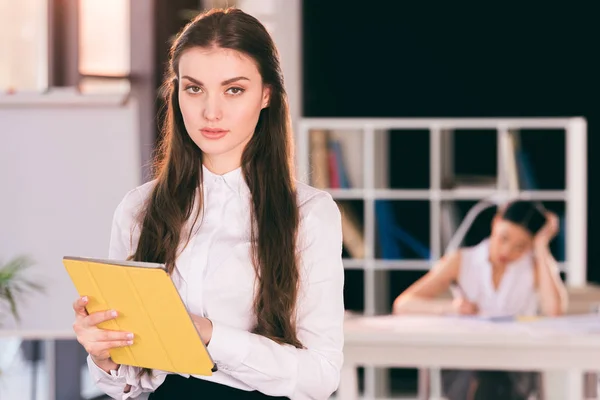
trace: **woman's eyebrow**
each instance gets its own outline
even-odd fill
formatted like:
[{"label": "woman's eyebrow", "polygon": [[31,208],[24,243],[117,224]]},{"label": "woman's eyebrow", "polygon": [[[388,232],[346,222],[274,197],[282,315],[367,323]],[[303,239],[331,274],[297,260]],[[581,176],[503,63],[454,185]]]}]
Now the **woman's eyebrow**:
[{"label": "woman's eyebrow", "polygon": [[[226,80],[221,83],[222,86],[225,86],[237,81],[241,80],[245,80],[250,81],[250,79],[246,77],[242,76],[238,76],[238,77],[231,78]],[[202,82],[194,78],[187,75],[185,75],[181,77],[183,78],[181,79],[186,79],[200,86],[203,86]]]}]

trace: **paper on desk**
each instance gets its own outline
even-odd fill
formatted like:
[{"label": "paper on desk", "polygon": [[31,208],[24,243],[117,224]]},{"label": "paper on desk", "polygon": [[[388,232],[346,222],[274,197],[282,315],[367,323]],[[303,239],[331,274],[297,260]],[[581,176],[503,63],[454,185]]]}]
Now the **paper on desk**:
[{"label": "paper on desk", "polygon": [[579,315],[572,315],[557,317],[549,317],[534,321],[522,323],[531,335],[553,335],[576,334],[600,334],[600,314],[581,314]]},{"label": "paper on desk", "polygon": [[[468,318],[462,318],[455,316],[433,316],[399,315],[393,315],[389,316],[382,316],[362,318],[350,322],[372,329],[379,329],[388,331],[401,332],[437,333],[441,332],[454,333],[476,332],[479,333],[498,333],[498,328],[500,324],[484,319]],[[515,324],[506,323],[502,324],[503,330],[510,329],[509,325],[515,325],[515,329],[521,329]]]},{"label": "paper on desk", "polygon": [[458,318],[462,320],[475,320],[493,322],[510,322],[518,320],[514,315],[496,315],[492,314],[488,315],[486,314],[482,315],[481,313],[476,315],[448,315],[451,317]]}]

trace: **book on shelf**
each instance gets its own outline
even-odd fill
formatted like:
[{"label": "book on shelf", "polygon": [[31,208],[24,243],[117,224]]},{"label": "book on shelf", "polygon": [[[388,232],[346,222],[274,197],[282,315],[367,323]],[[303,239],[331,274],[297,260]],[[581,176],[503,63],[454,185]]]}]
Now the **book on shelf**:
[{"label": "book on shelf", "polygon": [[347,170],[343,158],[340,140],[335,138],[330,138],[328,152],[329,150],[329,159],[331,188],[336,188],[349,189],[351,186],[349,180]]},{"label": "book on shelf", "polygon": [[375,211],[379,235],[379,242],[381,254],[379,258],[387,260],[410,258],[405,256],[405,252],[408,248],[419,258],[428,260],[432,257],[428,246],[422,243],[397,223],[393,207],[392,202],[388,200],[375,200]]},{"label": "book on shelf", "polygon": [[[344,157],[342,141],[328,130],[315,130],[310,131],[311,173],[311,182],[315,187],[323,189],[348,189],[352,187]],[[422,243],[397,223],[391,202],[387,200],[378,200],[375,204],[375,211],[379,235],[379,246],[381,250],[383,259],[397,259],[406,258],[406,250],[412,251],[419,258],[430,259],[430,251],[428,246]],[[342,217],[342,230],[344,246],[352,258],[360,259],[365,257],[364,229],[360,221],[350,204],[341,201],[337,201]]]},{"label": "book on shelf", "polygon": [[363,259],[365,255],[364,231],[361,223],[349,204],[341,202],[337,202],[338,207],[340,210],[342,221],[342,231],[343,243],[346,249],[352,258]]},{"label": "book on shelf", "polygon": [[[329,131],[325,130],[311,130],[310,135],[311,169],[311,182],[314,187],[322,189],[339,188],[350,188],[350,183],[343,158],[342,149],[340,141],[332,137]],[[352,258],[360,259],[365,258],[364,229],[352,207],[340,201],[336,201],[341,214],[343,243],[346,249]]]},{"label": "book on shelf", "polygon": [[509,192],[516,193],[520,188],[520,169],[518,165],[518,153],[520,146],[520,142],[517,131],[511,130],[504,136],[503,151],[502,151],[504,158],[503,162],[505,166],[505,172],[507,187]]},{"label": "book on shelf", "polygon": [[528,153],[523,148],[520,131],[516,130],[511,130],[507,136],[508,141],[505,154],[505,163],[507,166],[507,177],[509,190],[513,191],[524,190],[535,190],[537,185]]},{"label": "book on shelf", "polygon": [[329,170],[328,139],[328,132],[325,130],[312,130],[310,133],[310,162],[311,170],[310,177],[312,186],[321,189],[325,189],[330,187]]},{"label": "book on shelf", "polygon": [[447,178],[442,181],[442,188],[451,189],[457,191],[464,191],[480,189],[486,189],[495,190],[497,187],[497,177],[495,176],[472,174],[458,174],[451,177],[452,178]]}]

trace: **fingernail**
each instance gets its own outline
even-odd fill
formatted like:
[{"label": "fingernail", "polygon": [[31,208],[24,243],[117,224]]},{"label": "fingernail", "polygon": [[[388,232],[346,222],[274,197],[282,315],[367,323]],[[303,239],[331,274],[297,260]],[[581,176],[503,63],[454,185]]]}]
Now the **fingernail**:
[{"label": "fingernail", "polygon": [[132,345],[133,344],[133,340],[131,340],[127,341],[128,346],[129,345]]},{"label": "fingernail", "polygon": [[88,300],[88,298],[89,297],[86,296],[82,297],[82,301],[85,302],[89,301]]},{"label": "fingernail", "polygon": [[112,317],[117,317],[117,312],[113,310],[111,313]]},{"label": "fingernail", "polygon": [[128,339],[133,339],[134,336],[133,333],[128,333],[127,336]]}]

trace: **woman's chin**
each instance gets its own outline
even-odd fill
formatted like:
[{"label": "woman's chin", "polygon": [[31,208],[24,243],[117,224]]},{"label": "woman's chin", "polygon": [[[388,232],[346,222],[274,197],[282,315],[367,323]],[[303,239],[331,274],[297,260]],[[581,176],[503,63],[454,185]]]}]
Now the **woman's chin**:
[{"label": "woman's chin", "polygon": [[212,141],[208,143],[203,143],[199,146],[203,154],[204,155],[210,157],[218,157],[224,155],[228,153],[232,150],[230,145],[228,145],[226,141],[222,140]]},{"label": "woman's chin", "polygon": [[496,263],[499,265],[503,265],[503,266],[508,264],[512,261],[510,259],[501,257],[497,257],[499,258],[496,258]]}]

